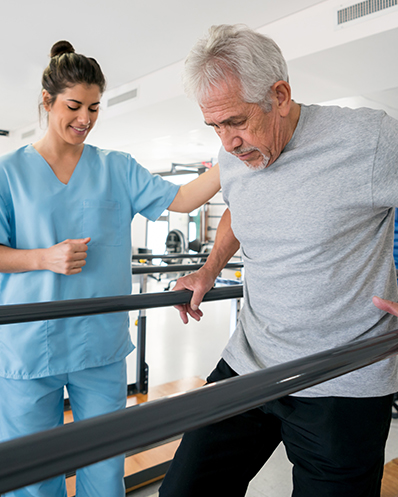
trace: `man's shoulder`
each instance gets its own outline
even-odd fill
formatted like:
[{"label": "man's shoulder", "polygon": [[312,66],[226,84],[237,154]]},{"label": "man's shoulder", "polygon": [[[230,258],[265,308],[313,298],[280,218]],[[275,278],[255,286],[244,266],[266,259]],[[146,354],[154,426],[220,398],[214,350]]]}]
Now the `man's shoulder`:
[{"label": "man's shoulder", "polygon": [[364,142],[373,143],[379,135],[381,127],[386,118],[393,120],[383,110],[367,108],[368,107],[353,108],[328,105],[310,105],[301,107],[305,117],[302,129],[302,137],[307,144],[311,136],[315,141],[324,140],[328,141],[333,138],[339,140],[340,143]]},{"label": "man's shoulder", "polygon": [[352,108],[348,107],[343,107],[335,105],[318,105],[315,104],[311,105],[302,105],[302,108],[309,118],[316,120],[325,120],[327,119],[332,121],[336,120],[342,123],[346,122],[353,123],[358,123],[362,124],[370,120],[374,123],[380,123],[387,114],[384,110],[376,109],[365,107]]}]

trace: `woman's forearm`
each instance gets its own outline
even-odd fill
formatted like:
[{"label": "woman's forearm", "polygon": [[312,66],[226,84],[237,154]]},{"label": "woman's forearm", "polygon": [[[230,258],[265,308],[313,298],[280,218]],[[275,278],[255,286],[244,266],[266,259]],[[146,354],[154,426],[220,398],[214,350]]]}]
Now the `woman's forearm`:
[{"label": "woman's forearm", "polygon": [[205,173],[204,173],[194,180],[186,184],[181,186],[175,198],[168,208],[168,210],[179,212],[188,212],[188,213],[202,205],[212,198],[220,189],[219,168],[218,164],[217,164]]},{"label": "woman's forearm", "polygon": [[0,244],[0,272],[5,273],[17,273],[38,270],[40,269],[40,262],[42,249],[23,250],[11,248]]},{"label": "woman's forearm", "polygon": [[5,273],[16,273],[39,270],[49,270],[53,272],[68,275],[76,274],[81,272],[86,263],[88,245],[90,241],[89,237],[79,239],[68,239],[61,242],[48,248],[32,249],[27,250],[11,248],[0,244],[0,272]]}]

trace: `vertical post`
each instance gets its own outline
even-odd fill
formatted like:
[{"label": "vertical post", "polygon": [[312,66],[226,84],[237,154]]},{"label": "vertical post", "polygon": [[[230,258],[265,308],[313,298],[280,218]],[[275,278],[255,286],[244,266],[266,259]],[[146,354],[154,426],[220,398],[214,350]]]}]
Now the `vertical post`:
[{"label": "vertical post", "polygon": [[[144,309],[139,311],[137,331],[137,349],[136,372],[136,385],[138,393],[147,394],[148,392],[148,372],[149,370],[148,365],[145,361],[146,349],[146,310]],[[146,293],[147,289],[147,275],[141,275],[140,288],[140,293]]]},{"label": "vertical post", "polygon": [[209,203],[208,202],[202,206],[200,213],[201,213],[200,224],[200,240],[202,244],[203,245],[207,243],[207,223],[208,211]]},{"label": "vertical post", "polygon": [[232,299],[231,301],[230,322],[230,337],[231,337],[235,330],[239,316],[241,303],[241,299]]}]

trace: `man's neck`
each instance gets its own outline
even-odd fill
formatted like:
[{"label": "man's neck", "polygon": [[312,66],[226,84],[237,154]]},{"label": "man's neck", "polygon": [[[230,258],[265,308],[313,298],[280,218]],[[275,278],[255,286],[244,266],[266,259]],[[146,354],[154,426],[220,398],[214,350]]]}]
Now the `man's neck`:
[{"label": "man's neck", "polygon": [[300,116],[301,110],[301,106],[295,102],[293,100],[291,104],[291,109],[288,116],[289,122],[288,126],[289,126],[288,140],[286,144],[290,141],[298,124]]}]

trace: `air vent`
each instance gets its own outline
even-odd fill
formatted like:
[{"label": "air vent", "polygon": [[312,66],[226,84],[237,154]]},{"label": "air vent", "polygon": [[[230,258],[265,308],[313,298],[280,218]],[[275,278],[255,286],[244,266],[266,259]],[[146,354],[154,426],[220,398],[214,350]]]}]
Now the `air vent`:
[{"label": "air vent", "polygon": [[109,99],[107,103],[108,108],[109,107],[120,103],[137,97],[137,89],[133,89],[133,90],[127,92]]},{"label": "air vent", "polygon": [[5,130],[0,130],[0,136],[9,136],[9,131]]},{"label": "air vent", "polygon": [[35,129],[33,129],[28,131],[27,131],[21,135],[21,138],[24,139],[28,138],[34,135],[35,135]]},{"label": "air vent", "polygon": [[338,25],[340,25],[359,18],[363,17],[388,8],[398,5],[398,0],[368,0],[350,6],[340,10],[337,12],[338,18]]}]

